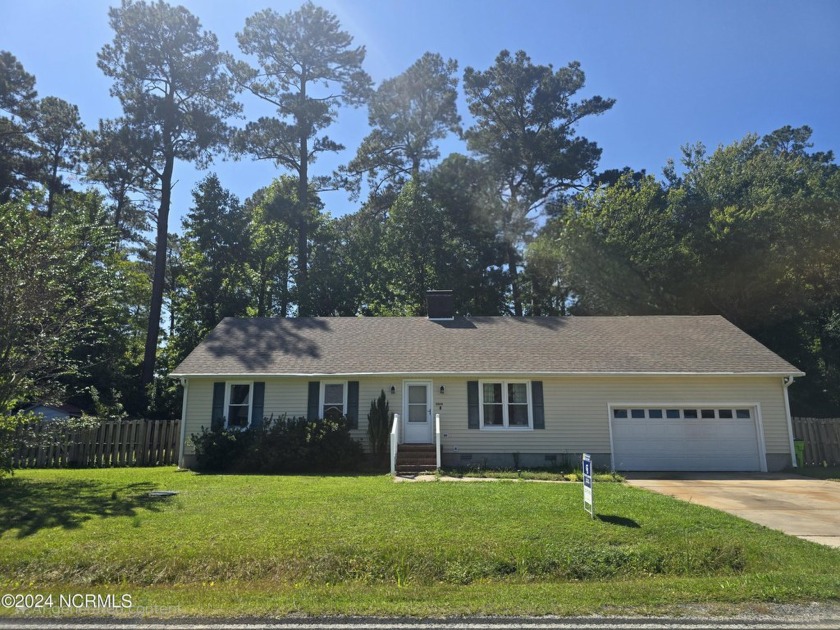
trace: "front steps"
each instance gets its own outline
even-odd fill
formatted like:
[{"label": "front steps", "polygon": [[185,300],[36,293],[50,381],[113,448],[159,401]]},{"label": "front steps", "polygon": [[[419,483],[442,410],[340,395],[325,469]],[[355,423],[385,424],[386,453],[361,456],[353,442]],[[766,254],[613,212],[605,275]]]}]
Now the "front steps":
[{"label": "front steps", "polygon": [[396,474],[417,474],[427,472],[433,472],[437,469],[436,460],[436,448],[434,444],[400,444],[397,451],[396,468]]}]

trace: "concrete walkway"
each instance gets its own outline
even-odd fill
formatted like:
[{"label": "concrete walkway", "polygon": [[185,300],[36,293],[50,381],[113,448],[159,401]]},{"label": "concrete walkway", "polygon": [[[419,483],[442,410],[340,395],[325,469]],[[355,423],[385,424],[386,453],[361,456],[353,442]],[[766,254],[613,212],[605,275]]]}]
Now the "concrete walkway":
[{"label": "concrete walkway", "polygon": [[439,476],[432,474],[399,474],[394,477],[394,482],[433,482],[437,481],[444,482],[500,482],[533,483],[575,483],[565,480],[549,480],[510,478],[480,477],[471,477]]},{"label": "concrete walkway", "polygon": [[706,473],[627,473],[628,484],[727,512],[753,522],[817,543],[840,548],[840,483],[810,478],[792,474]]}]

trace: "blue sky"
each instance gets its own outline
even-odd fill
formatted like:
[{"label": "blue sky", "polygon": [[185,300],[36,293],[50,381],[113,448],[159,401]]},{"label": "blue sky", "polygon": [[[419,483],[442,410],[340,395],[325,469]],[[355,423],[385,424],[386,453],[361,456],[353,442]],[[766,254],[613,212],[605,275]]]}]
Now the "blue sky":
[{"label": "blue sky", "polygon": [[[840,1],[683,1],[437,0],[323,0],[317,3],[335,13],[357,42],[367,47],[366,69],[377,83],[402,71],[428,50],[459,60],[460,67],[488,68],[500,50],[525,50],[535,63],[559,66],[578,59],[588,78],[583,94],[617,98],[612,111],[581,124],[580,131],[604,149],[600,168],[632,167],[659,174],[668,157],[678,157],[681,144],[701,141],[711,148],[737,140],[749,132],[763,134],[786,124],[811,126],[816,150],[840,149]],[[98,118],[118,116],[120,104],[108,94],[110,83],[96,66],[96,52],[112,38],[106,11],[117,0],[0,0],[0,49],[10,50],[36,78],[39,96],[55,95],[78,105],[86,125],[94,126]],[[182,3],[200,18],[204,27],[216,33],[223,48],[238,53],[234,36],[248,16],[269,6],[282,13],[298,8],[299,2],[256,0],[186,0]],[[281,173],[274,165],[247,160],[216,163],[210,168],[218,172],[223,184],[243,199]],[[349,147],[343,154],[317,162],[310,171],[322,175],[350,159],[367,130],[365,110],[343,110],[329,135]],[[170,228],[174,230],[191,202],[190,191],[201,176],[190,164],[178,164]],[[325,195],[326,209],[337,216],[357,207],[340,192]],[[266,112],[257,103],[245,100],[245,117],[255,117]],[[454,138],[444,142],[442,153],[467,150]],[[460,113],[469,124],[466,103],[460,98]]]}]

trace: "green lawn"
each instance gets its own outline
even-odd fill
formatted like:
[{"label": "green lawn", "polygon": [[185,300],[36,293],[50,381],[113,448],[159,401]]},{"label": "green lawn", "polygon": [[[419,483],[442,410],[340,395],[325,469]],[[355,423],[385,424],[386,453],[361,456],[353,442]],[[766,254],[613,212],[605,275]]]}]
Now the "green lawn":
[{"label": "green lawn", "polygon": [[[592,521],[583,510],[580,483],[393,483],[388,477],[246,476],[202,476],[170,469],[113,469],[68,471],[25,471],[0,484],[0,585],[2,592],[83,593],[129,593],[135,606],[154,616],[321,614],[570,614],[661,611],[685,603],[722,603],[827,600],[840,594],[840,551],[805,542],[715,511],[610,482],[595,487],[598,520]],[[165,499],[147,498],[149,490],[177,490],[179,495]],[[64,611],[57,614],[103,614],[103,610]]]}]

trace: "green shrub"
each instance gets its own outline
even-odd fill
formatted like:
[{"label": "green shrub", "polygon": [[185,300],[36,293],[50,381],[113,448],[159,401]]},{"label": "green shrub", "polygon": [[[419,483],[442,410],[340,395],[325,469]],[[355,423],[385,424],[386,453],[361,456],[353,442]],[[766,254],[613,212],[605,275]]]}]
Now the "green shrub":
[{"label": "green shrub", "polygon": [[249,472],[272,473],[299,472],[331,472],[357,469],[363,461],[364,456],[361,444],[352,438],[345,418],[310,421],[305,418],[281,418],[265,418],[261,426],[244,430],[216,428],[208,430],[202,427],[202,434],[192,436],[196,451],[197,468],[204,471],[221,472]]},{"label": "green shrub", "polygon": [[347,418],[342,417],[336,420],[322,420],[307,423],[307,444],[309,448],[307,459],[310,465],[304,469],[315,471],[345,471],[359,468],[364,458],[364,454],[361,443],[351,437]]},{"label": "green shrub", "polygon": [[30,415],[19,414],[15,415],[11,414],[0,414],[0,479],[7,474],[13,474],[12,465],[14,456],[20,446],[19,435],[20,428],[27,424],[35,421],[34,417]]},{"label": "green shrub", "polygon": [[91,416],[60,418],[46,420],[40,415],[28,412],[13,414],[0,414],[0,478],[12,472],[13,457],[20,449],[53,449],[66,452],[73,444],[81,431],[97,428],[101,422],[99,418]]},{"label": "green shrub", "polygon": [[200,434],[193,434],[191,438],[195,448],[195,454],[198,470],[210,472],[239,471],[247,470],[252,448],[254,432],[249,430],[230,429],[220,426],[209,429],[202,427]]},{"label": "green shrub", "polygon": [[302,471],[306,469],[307,463],[307,456],[309,452],[307,437],[308,422],[306,418],[289,418],[282,416],[276,419],[272,418],[264,419],[262,426],[251,430],[258,435],[254,441],[254,448],[251,454],[251,462],[254,471],[265,472],[279,472]]},{"label": "green shrub", "polygon": [[379,397],[371,402],[370,410],[368,416],[368,433],[371,449],[371,453],[375,456],[384,453],[388,450],[388,441],[391,430],[392,418],[390,412],[389,405],[384,390],[381,390]]}]

